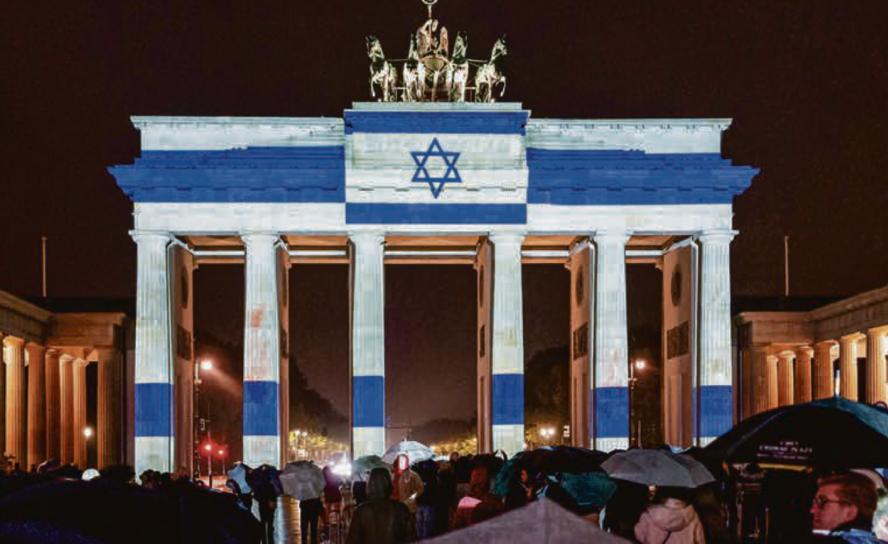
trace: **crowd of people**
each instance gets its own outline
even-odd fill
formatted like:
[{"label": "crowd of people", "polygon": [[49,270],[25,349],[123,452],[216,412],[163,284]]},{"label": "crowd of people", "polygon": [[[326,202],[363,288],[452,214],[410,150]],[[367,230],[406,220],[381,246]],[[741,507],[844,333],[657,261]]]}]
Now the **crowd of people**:
[{"label": "crowd of people", "polygon": [[[511,475],[505,489],[493,483],[507,461],[501,455],[460,456],[454,453],[446,460],[427,459],[411,464],[407,455],[399,455],[390,469],[383,465],[341,480],[330,467],[318,468],[308,460],[288,464],[298,468],[301,462],[315,469],[291,481],[290,496],[299,501],[302,544],[318,544],[332,535],[318,526],[330,527],[332,513],[341,514],[346,506],[354,511],[340,538],[347,544],[375,544],[409,542],[430,538],[476,524],[542,499],[553,501],[607,532],[639,544],[730,544],[742,542],[888,544],[888,493],[882,474],[872,470],[836,471],[795,470],[790,474],[777,472],[763,476],[757,501],[740,506],[765,512],[767,530],[743,537],[744,522],[731,509],[737,490],[724,478],[698,488],[652,487],[616,480],[616,489],[600,504],[580,504],[556,475],[522,468]],[[16,466],[0,476],[0,542],[52,542],[53,538],[27,539],[7,538],[26,514],[15,506],[26,490],[36,493],[49,485],[69,482],[89,497],[97,497],[96,490],[120,498],[120,506],[135,500],[131,489],[139,489],[138,498],[153,497],[154,516],[171,516],[165,520],[180,534],[173,542],[214,542],[221,532],[205,530],[209,526],[225,524],[229,542],[275,542],[274,516],[279,497],[285,492],[280,483],[280,473],[268,465],[252,469],[243,465],[244,478],[228,478],[225,493],[209,489],[202,480],[190,478],[184,468],[176,473],[144,472],[137,477],[129,466],[114,466],[99,471],[80,472],[76,467],[50,462],[27,472]],[[35,526],[59,527],[61,517],[48,515]],[[126,541],[138,542],[129,535]]]}]

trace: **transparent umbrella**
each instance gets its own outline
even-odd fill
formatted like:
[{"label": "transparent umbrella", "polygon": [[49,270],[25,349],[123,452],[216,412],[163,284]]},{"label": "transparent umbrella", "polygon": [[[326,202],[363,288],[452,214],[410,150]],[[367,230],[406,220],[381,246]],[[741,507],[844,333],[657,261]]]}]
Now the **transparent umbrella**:
[{"label": "transparent umbrella", "polygon": [[615,454],[605,461],[601,466],[612,478],[633,482],[648,486],[694,488],[715,481],[710,472],[699,462],[685,455],[658,450],[638,449]]},{"label": "transparent umbrella", "polygon": [[427,459],[433,458],[434,454],[431,449],[427,446],[418,442],[412,441],[402,441],[388,449],[382,457],[382,461],[390,465],[393,465],[398,455],[402,454],[406,454],[411,464]]}]

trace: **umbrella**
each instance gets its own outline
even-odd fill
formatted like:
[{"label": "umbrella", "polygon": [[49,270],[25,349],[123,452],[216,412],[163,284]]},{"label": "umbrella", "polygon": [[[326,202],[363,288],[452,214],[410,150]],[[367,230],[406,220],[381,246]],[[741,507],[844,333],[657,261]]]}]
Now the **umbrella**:
[{"label": "umbrella", "polygon": [[468,542],[483,542],[493,544],[554,544],[582,542],[594,544],[612,544],[627,543],[628,541],[603,531],[596,525],[577,516],[547,499],[540,499],[530,503],[526,506],[458,531],[425,541],[431,544],[454,544]]},{"label": "umbrella", "polygon": [[255,497],[276,497],[281,495],[283,491],[280,479],[280,472],[274,467],[267,464],[263,464],[251,471],[247,476],[247,482],[251,488]]},{"label": "umbrella", "polygon": [[388,449],[382,457],[383,462],[392,465],[400,454],[406,454],[411,464],[427,459],[433,458],[434,454],[430,448],[418,442],[412,441],[402,441]]},{"label": "umbrella", "polygon": [[586,509],[603,508],[616,491],[618,485],[605,473],[593,472],[584,474],[564,474],[560,482],[562,489],[570,495],[576,502],[579,508]]},{"label": "umbrella", "polygon": [[31,542],[130,543],[185,542],[197,544],[223,542],[232,544],[258,541],[261,534],[259,523],[250,513],[240,508],[232,495],[198,488],[185,482],[170,483],[160,490],[151,490],[143,487],[100,478],[88,481],[57,480],[51,477],[38,477],[27,487],[0,496],[0,542]]},{"label": "umbrella", "polygon": [[325,480],[322,470],[316,465],[310,461],[289,462],[280,476],[280,480],[284,493],[300,501],[317,498],[325,486]]},{"label": "umbrella", "polygon": [[888,414],[867,404],[855,402],[839,397],[834,397],[807,403],[786,406],[758,414],[743,421],[703,449],[704,456],[724,462],[735,463],[749,462],[794,465],[855,468],[884,466],[888,455]]},{"label": "umbrella", "polygon": [[568,474],[580,474],[601,471],[601,463],[606,456],[603,452],[581,448],[564,446],[538,448],[537,450],[520,452],[507,461],[495,478],[494,493],[499,496],[504,496],[508,491],[509,485],[516,479],[522,470],[527,470],[531,477],[541,474],[547,475]]},{"label": "umbrella", "polygon": [[242,494],[248,494],[252,491],[247,481],[247,475],[251,469],[249,466],[241,462],[237,462],[233,468],[228,471],[228,477],[237,483],[240,489]]},{"label": "umbrella", "polygon": [[614,454],[601,465],[612,478],[628,481],[650,486],[668,487],[695,488],[715,480],[705,466],[686,455],[670,453],[662,450],[638,449]]},{"label": "umbrella", "polygon": [[358,474],[368,473],[375,468],[384,468],[389,469],[392,467],[382,461],[382,458],[376,455],[366,455],[356,459],[353,464],[353,473]]}]

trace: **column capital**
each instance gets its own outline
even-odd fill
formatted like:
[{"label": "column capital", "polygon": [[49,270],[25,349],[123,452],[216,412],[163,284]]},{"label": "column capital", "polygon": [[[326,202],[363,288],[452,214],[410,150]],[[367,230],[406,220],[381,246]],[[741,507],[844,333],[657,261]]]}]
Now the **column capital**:
[{"label": "column capital", "polygon": [[801,346],[794,349],[797,356],[802,357],[807,357],[809,358],[813,356],[814,351],[812,347],[808,346]]},{"label": "column capital", "polygon": [[75,366],[80,367],[84,367],[88,365],[89,363],[90,362],[85,359],[81,358],[75,358],[73,362]]},{"label": "column capital", "polygon": [[96,362],[100,364],[109,360],[113,358],[118,354],[119,354],[119,350],[114,348],[98,348],[93,351],[96,356]]},{"label": "column capital", "polygon": [[512,245],[520,247],[525,237],[525,232],[507,232],[500,231],[498,232],[490,232],[488,235],[488,240],[495,245]]},{"label": "column capital", "polygon": [[49,347],[46,350],[45,355],[47,356],[51,356],[55,357],[59,355],[59,351],[55,348]]},{"label": "column capital", "polygon": [[355,245],[385,245],[386,241],[386,235],[384,231],[376,230],[362,231],[349,232],[348,237]]},{"label": "column capital", "polygon": [[13,347],[21,348],[25,343],[24,339],[18,337],[12,336],[4,336],[3,339],[3,344],[8,346]]},{"label": "column capital", "polygon": [[888,325],[884,326],[874,327],[867,330],[866,333],[867,337],[875,337],[886,336],[888,333]]},{"label": "column capital", "polygon": [[68,364],[72,362],[76,359],[75,357],[67,353],[62,353],[60,357],[60,363],[64,365],[64,364]]},{"label": "column capital", "polygon": [[840,344],[845,344],[855,342],[857,342],[862,339],[865,335],[859,332],[855,332],[841,337],[840,340]]},{"label": "column capital", "polygon": [[259,231],[261,230],[251,231],[242,231],[239,233],[240,237],[244,243],[250,243],[254,241],[259,242],[271,240],[273,244],[280,241],[280,234],[275,231]]},{"label": "column capital", "polygon": [[722,244],[726,245],[730,243],[734,237],[738,234],[738,231],[717,229],[719,230],[708,230],[700,232],[696,235],[696,239],[703,245],[714,244]]},{"label": "column capital", "polygon": [[589,238],[596,243],[614,244],[625,245],[631,236],[631,230],[623,228],[613,228],[609,229],[604,229],[594,232]]},{"label": "column capital", "polygon": [[168,243],[172,242],[174,238],[170,232],[166,231],[140,230],[130,230],[129,234],[137,244],[153,244]]}]

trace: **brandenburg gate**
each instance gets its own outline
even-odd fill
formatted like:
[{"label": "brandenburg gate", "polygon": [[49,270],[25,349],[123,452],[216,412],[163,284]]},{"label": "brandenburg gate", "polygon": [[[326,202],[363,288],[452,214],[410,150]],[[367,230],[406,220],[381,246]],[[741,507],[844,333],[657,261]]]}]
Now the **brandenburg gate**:
[{"label": "brandenburg gate", "polygon": [[[386,90],[383,102],[357,102],[339,118],[134,117],[132,121],[141,134],[141,156],[132,164],[110,168],[119,185],[134,203],[134,239],[138,247],[135,371],[135,469],[173,470],[191,460],[193,363],[192,270],[198,265],[243,261],[245,268],[243,423],[245,463],[282,465],[288,428],[288,291],[310,287],[288,284],[288,267],[320,262],[347,262],[350,269],[350,414],[353,456],[385,451],[384,273],[386,264],[448,263],[473,266],[477,273],[477,402],[479,451],[524,449],[522,264],[563,262],[571,276],[571,295],[565,306],[571,317],[571,441],[576,445],[606,450],[628,446],[629,427],[626,263],[653,263],[663,269],[664,407],[667,442],[704,443],[728,429],[735,420],[731,335],[729,246],[732,236],[732,199],[748,187],[755,169],[734,166],[720,155],[721,134],[731,123],[726,119],[646,119],[618,120],[536,119],[518,103],[494,102],[496,82],[479,77],[453,92],[458,68],[457,47],[447,56],[446,31],[430,42],[420,33],[437,30],[437,22],[422,26],[414,43],[420,67],[435,54],[453,69],[439,80],[422,72],[419,87],[408,79],[410,59],[404,64],[404,85],[398,85],[396,68],[372,67],[375,83]],[[379,81],[380,73],[397,81]]]}]

